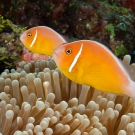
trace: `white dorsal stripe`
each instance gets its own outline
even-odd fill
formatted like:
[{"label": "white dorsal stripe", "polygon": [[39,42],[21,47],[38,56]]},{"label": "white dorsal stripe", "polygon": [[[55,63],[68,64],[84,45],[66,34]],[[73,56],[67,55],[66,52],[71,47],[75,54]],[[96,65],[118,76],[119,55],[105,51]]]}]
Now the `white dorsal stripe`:
[{"label": "white dorsal stripe", "polygon": [[33,46],[37,38],[37,30],[36,28],[36,32],[33,40],[30,46],[31,48]]},{"label": "white dorsal stripe", "polygon": [[76,63],[77,63],[78,59],[82,52],[83,44],[82,44],[79,51],[75,57],[69,69],[69,72],[71,72]]}]

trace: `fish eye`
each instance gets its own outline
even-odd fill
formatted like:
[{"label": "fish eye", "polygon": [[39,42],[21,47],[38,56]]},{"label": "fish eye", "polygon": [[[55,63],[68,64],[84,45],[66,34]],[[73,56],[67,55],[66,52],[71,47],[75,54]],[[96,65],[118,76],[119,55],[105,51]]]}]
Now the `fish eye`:
[{"label": "fish eye", "polygon": [[71,54],[72,52],[72,50],[71,49],[67,49],[66,52],[66,54]]},{"label": "fish eye", "polygon": [[30,34],[29,32],[27,35],[28,38],[32,36],[31,32]]}]

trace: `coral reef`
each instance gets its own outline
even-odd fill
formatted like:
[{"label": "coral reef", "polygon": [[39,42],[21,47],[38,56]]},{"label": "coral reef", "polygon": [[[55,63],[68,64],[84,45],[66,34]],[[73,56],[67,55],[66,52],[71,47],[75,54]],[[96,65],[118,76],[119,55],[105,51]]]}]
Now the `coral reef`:
[{"label": "coral reef", "polygon": [[11,0],[8,0],[4,1],[6,0],[1,0],[0,3],[0,15],[7,14],[5,13],[9,12],[10,9],[12,5],[11,2]]},{"label": "coral reef", "polygon": [[34,62],[41,60],[46,60],[50,57],[48,56],[39,54],[35,53],[34,53],[30,51],[26,48],[24,46],[23,51],[22,60],[26,61],[28,63],[31,61],[36,61]]},{"label": "coral reef", "polygon": [[15,25],[9,20],[8,19],[4,19],[4,17],[0,15],[0,32],[5,32],[3,31],[9,32],[13,32],[17,34],[18,33],[19,34],[23,32],[25,29],[26,31],[26,27],[23,27]]},{"label": "coral reef", "polygon": [[135,12],[135,1],[133,0],[120,0],[119,3],[123,5],[125,7],[133,9]]},{"label": "coral reef", "polygon": [[22,52],[23,46],[19,39],[20,33],[26,29],[26,27],[23,27],[15,25],[9,20],[8,19],[4,19],[3,16],[0,15],[0,66],[1,64],[0,68],[0,72],[2,71],[6,68],[15,68],[17,64],[21,59]]},{"label": "coral reef", "polygon": [[0,66],[1,64],[0,68],[0,72],[4,70],[6,68],[15,68],[17,64],[21,59],[21,58],[23,47],[22,43],[20,42],[19,35],[12,32],[13,33],[1,33],[0,36]]},{"label": "coral reef", "polygon": [[[52,59],[46,60],[48,61],[43,60],[35,63],[33,61],[29,63],[23,62],[21,63],[21,67],[16,70],[12,68],[11,74],[7,68],[0,76],[0,109],[1,113],[0,118],[0,133],[4,135],[19,135],[23,134],[52,135],[82,135],[100,135],[104,134],[115,135],[120,135],[133,134],[135,131],[135,105],[134,101],[126,96],[117,95],[108,93],[104,93],[93,88],[89,86],[77,84],[71,81],[62,74],[57,68],[55,64]],[[125,64],[129,65],[130,61],[130,57],[125,55],[124,60]],[[130,70],[134,71],[134,64],[130,65]]]},{"label": "coral reef", "polygon": [[[26,26],[29,28],[35,26],[41,25],[45,25],[50,27],[63,34],[67,34],[70,38],[85,39],[93,39],[98,41],[104,44],[110,48],[117,55],[122,58],[126,53],[132,54],[132,52],[135,48],[134,46],[135,42],[135,23],[134,14],[135,16],[134,8],[135,10],[134,4],[134,0],[112,0],[114,1],[106,0],[99,1],[97,0],[45,0],[47,1],[41,0],[34,1],[28,0],[29,1],[23,0],[12,0],[10,6],[9,11],[5,11],[4,16],[12,21],[14,24],[19,25]],[[122,48],[125,51],[121,51]]]}]

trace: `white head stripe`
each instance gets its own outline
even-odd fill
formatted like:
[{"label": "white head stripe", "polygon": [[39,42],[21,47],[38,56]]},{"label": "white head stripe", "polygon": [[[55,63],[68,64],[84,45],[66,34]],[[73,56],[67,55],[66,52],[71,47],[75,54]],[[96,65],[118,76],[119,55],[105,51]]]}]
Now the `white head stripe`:
[{"label": "white head stripe", "polygon": [[31,48],[35,42],[37,38],[37,30],[36,28],[36,32],[33,40],[30,46]]},{"label": "white head stripe", "polygon": [[82,44],[79,51],[75,57],[69,69],[69,72],[71,72],[73,67],[74,67],[77,62],[80,55],[81,55],[83,44]]}]

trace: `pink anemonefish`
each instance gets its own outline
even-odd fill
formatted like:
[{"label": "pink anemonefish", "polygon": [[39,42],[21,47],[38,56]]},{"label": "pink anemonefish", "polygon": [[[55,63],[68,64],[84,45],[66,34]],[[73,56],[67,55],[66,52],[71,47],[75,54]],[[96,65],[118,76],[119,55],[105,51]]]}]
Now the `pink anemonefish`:
[{"label": "pink anemonefish", "polygon": [[106,92],[108,92],[120,94],[124,94],[135,99],[135,82],[131,80],[130,76],[129,75],[124,67],[121,63],[119,59],[106,47],[100,43],[96,42],[97,41],[85,40],[79,40],[81,41],[76,41],[71,43],[67,43],[58,47],[54,52],[52,57],[56,63],[57,67],[63,72],[63,74],[73,81],[77,83],[82,84],[89,85],[99,90]]},{"label": "pink anemonefish", "polygon": [[31,51],[36,53],[43,54],[47,55],[52,56],[52,54],[54,50],[55,49],[60,45],[64,43],[66,43],[65,39],[59,34],[52,29],[48,27],[44,26],[36,26],[38,27],[34,27],[27,30],[22,33],[20,37],[21,42],[23,43],[26,48],[27,48]]}]

